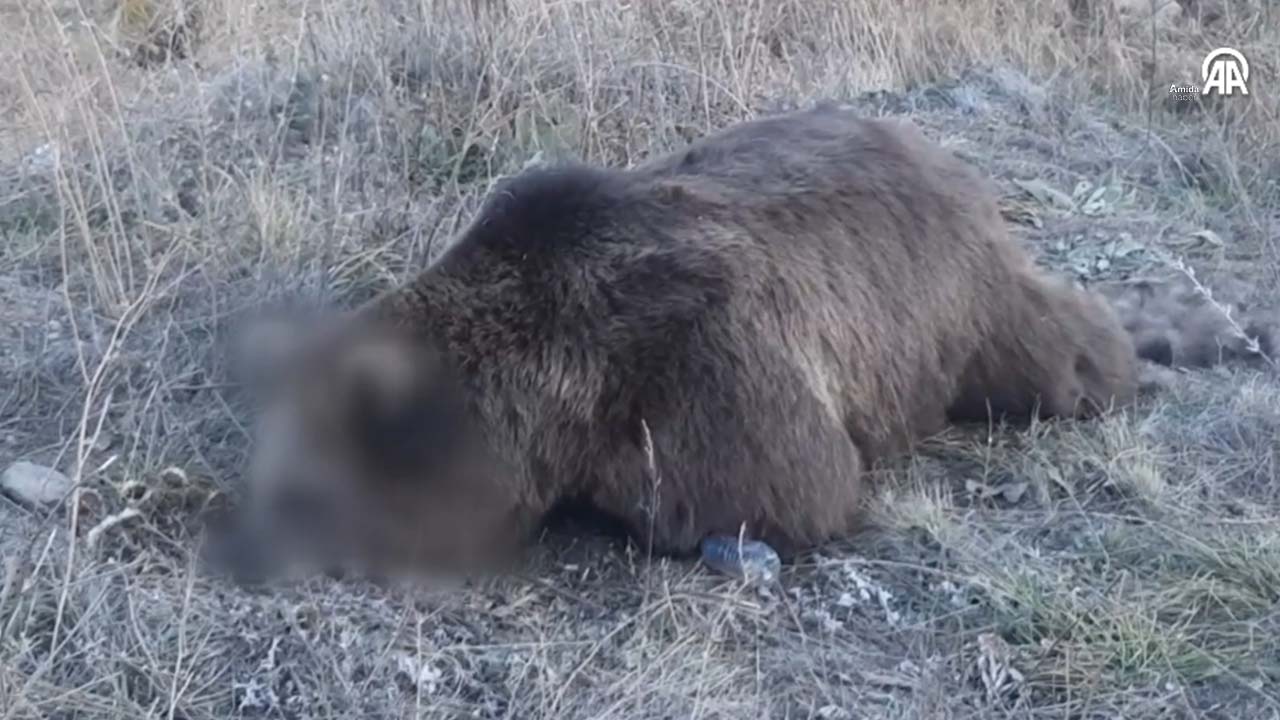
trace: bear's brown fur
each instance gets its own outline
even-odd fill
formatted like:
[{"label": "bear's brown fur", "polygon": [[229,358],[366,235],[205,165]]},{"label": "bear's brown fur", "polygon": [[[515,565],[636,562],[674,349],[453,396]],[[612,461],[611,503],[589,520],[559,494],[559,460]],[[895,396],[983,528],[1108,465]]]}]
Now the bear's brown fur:
[{"label": "bear's brown fur", "polygon": [[[873,462],[907,450],[952,420],[985,420],[995,415],[1082,416],[1131,400],[1136,389],[1136,355],[1130,338],[1103,299],[1042,275],[1006,232],[986,180],[906,123],[858,118],[840,107],[827,106],[745,122],[630,170],[572,166],[529,170],[498,185],[458,241],[414,280],[364,306],[285,362],[272,403],[291,441],[268,429],[258,436],[260,449],[284,456],[252,477],[253,490],[324,487],[347,514],[365,513],[363,546],[416,564],[467,563],[523,540],[559,502],[578,500],[620,520],[642,542],[660,552],[689,553],[708,534],[737,534],[741,528],[785,554],[848,533],[856,520],[864,473]],[[647,432],[652,441],[656,476],[644,451]],[[341,528],[332,518],[323,523],[327,536]]]},{"label": "bear's brown fur", "polygon": [[1215,279],[1212,296],[1205,286],[1184,274],[1176,274],[1100,284],[1097,289],[1111,304],[1122,324],[1132,337],[1140,358],[1165,366],[1193,368],[1214,366],[1228,361],[1258,366],[1274,364],[1276,330],[1275,308],[1244,302],[1250,290],[1240,281],[1229,278]]}]

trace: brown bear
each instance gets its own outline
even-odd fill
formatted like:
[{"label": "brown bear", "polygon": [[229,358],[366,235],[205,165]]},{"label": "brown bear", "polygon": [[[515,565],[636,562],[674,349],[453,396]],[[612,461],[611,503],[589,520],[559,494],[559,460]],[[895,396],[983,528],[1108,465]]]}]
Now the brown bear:
[{"label": "brown bear", "polygon": [[988,184],[975,171],[904,122],[859,117],[840,106],[820,107],[744,122],[629,170],[570,165],[532,169],[499,183],[457,241],[417,277],[319,331],[272,334],[257,347],[268,384],[249,483],[247,545],[258,564],[301,551],[323,561],[372,560],[409,567],[467,569],[507,556],[562,502],[582,503],[621,522],[643,547],[676,555],[694,551],[705,536],[746,534],[788,554],[840,536],[854,527],[867,468],[958,420],[1089,415],[1134,398],[1137,358],[1130,337],[1102,298],[1043,275],[1007,233]]}]

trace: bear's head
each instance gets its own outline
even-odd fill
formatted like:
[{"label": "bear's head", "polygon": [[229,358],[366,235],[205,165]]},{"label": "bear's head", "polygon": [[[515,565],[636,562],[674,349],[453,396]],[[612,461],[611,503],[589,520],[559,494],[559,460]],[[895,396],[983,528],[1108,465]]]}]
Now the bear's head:
[{"label": "bear's head", "polygon": [[403,569],[468,570],[491,558],[512,529],[507,524],[510,506],[468,407],[467,396],[443,353],[410,328],[353,315],[328,321],[260,320],[240,337],[238,372],[255,406],[252,442],[245,474],[244,497],[226,530],[213,540],[211,560],[243,582],[253,582],[318,570],[384,573]]}]

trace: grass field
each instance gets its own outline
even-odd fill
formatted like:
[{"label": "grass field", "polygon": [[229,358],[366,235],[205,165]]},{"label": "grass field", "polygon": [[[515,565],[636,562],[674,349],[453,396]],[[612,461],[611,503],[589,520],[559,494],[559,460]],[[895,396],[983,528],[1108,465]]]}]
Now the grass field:
[{"label": "grass field", "polygon": [[[247,442],[243,399],[228,382],[223,342],[237,315],[269,300],[349,304],[409,277],[445,247],[495,178],[542,157],[627,165],[742,118],[834,98],[874,115],[909,115],[933,137],[998,179],[1009,223],[1045,265],[1087,281],[1191,272],[1207,289],[1266,306],[1280,285],[1280,9],[1265,0],[916,0],[680,0],[662,1],[196,0],[201,28],[189,56],[167,60],[129,54],[168,0],[18,0],[0,8],[0,468],[20,459],[57,467],[77,482],[75,494],[56,508],[35,508],[0,498],[0,718],[1280,718],[1280,382],[1271,368],[1233,366],[1174,373],[1137,407],[1091,422],[950,431],[876,477],[869,531],[787,567],[780,590],[759,592],[689,563],[660,560],[595,537],[549,536],[533,550],[526,573],[445,591],[321,581],[253,594],[202,574],[194,559],[201,513],[234,495]],[[1168,86],[1201,82],[1200,59],[1218,46],[1236,47],[1251,61],[1250,96],[1176,102]]]}]

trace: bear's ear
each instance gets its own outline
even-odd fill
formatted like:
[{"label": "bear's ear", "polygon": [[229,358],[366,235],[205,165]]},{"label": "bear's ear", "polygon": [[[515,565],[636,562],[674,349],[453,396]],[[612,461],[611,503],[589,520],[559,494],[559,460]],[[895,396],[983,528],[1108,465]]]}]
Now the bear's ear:
[{"label": "bear's ear", "polygon": [[393,335],[359,338],[341,352],[336,388],[347,431],[371,460],[393,474],[406,474],[435,459],[431,454],[446,449],[458,425],[454,404],[448,401],[452,395],[443,376],[438,355],[414,340]]},{"label": "bear's ear", "polygon": [[369,337],[358,339],[342,350],[339,360],[337,381],[347,408],[352,416],[376,422],[391,418],[400,413],[402,408],[414,400],[422,381],[420,373],[429,372],[420,353],[407,342],[394,337]]}]

